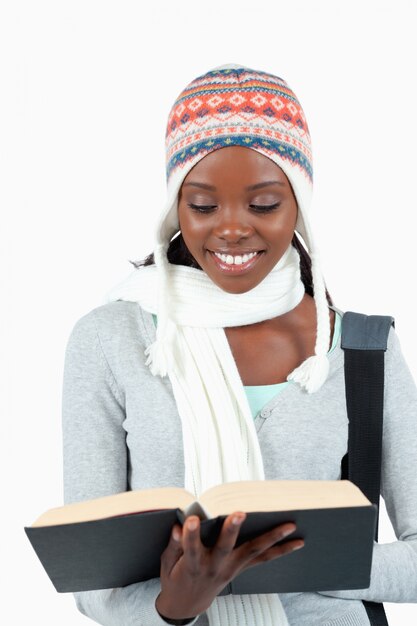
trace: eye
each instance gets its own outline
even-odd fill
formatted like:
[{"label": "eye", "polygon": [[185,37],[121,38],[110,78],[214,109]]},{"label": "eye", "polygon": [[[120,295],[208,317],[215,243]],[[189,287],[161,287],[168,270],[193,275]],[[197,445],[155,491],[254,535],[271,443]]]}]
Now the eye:
[{"label": "eye", "polygon": [[[248,205],[257,212],[262,213],[266,213],[274,210],[278,208],[282,203],[278,202],[271,205]],[[208,213],[215,209],[217,205],[196,205],[192,203],[188,203],[187,206],[198,212],[203,213]]]},{"label": "eye", "polygon": [[212,209],[216,208],[215,205],[213,206],[196,205],[192,203],[188,203],[187,206],[188,206],[194,210],[203,213],[207,213],[211,212]]},{"label": "eye", "polygon": [[272,211],[276,209],[280,206],[281,202],[277,202],[271,205],[250,205],[250,207],[254,209],[257,212],[264,213]]}]

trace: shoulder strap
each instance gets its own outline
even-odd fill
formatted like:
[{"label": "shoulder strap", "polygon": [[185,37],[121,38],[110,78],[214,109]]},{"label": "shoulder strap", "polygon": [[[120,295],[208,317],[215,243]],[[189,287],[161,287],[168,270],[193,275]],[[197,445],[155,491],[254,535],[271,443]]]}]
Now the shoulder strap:
[{"label": "shoulder strap", "polygon": [[386,352],[389,332],[391,325],[395,327],[395,321],[392,316],[372,315],[367,315],[350,311],[346,311],[342,318],[342,325],[341,346],[342,348],[362,350],[382,350]]},{"label": "shoulder strap", "polygon": [[[347,478],[359,487],[372,503],[376,504],[379,513],[381,462],[383,422],[384,376],[384,359],[390,327],[396,325],[392,316],[369,315],[348,311],[343,314],[341,346],[344,350],[346,400],[349,423],[348,451],[342,461],[342,479]],[[363,601],[372,626],[389,626],[382,603]],[[375,531],[375,541],[378,541],[378,516]]]}]

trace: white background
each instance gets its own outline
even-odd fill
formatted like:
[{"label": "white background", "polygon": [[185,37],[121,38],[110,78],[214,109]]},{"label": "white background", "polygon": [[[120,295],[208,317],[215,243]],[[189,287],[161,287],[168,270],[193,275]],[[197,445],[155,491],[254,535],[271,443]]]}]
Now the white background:
[{"label": "white background", "polygon": [[[78,318],[100,304],[104,293],[133,270],[128,260],[142,258],[152,250],[152,229],[165,198],[164,138],[167,115],[178,93],[195,77],[223,63],[238,63],[281,75],[295,91],[305,111],[312,136],[315,162],[315,193],[311,222],[322,256],[322,270],[336,305],[341,309],[394,316],[402,348],[415,377],[417,373],[415,316],[416,110],[416,5],[411,0],[334,2],[320,1],[196,1],[166,2],[58,0],[29,2],[1,2],[0,13],[1,305],[1,380],[7,382],[1,393],[2,537],[6,541],[1,550],[2,624],[87,624],[87,619],[77,612],[71,595],[56,593],[30,546],[22,528],[48,508],[62,504],[60,403],[64,352],[69,333]],[[385,604],[391,626],[411,626],[417,623],[417,604]],[[380,543],[396,540],[383,506],[380,527]]]}]

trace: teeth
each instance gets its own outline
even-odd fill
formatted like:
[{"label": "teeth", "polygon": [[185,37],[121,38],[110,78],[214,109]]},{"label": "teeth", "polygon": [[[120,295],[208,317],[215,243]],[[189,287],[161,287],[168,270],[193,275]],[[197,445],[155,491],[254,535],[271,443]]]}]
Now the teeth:
[{"label": "teeth", "polygon": [[235,264],[239,265],[245,263],[251,259],[252,258],[256,256],[257,252],[250,253],[242,255],[236,255],[238,256],[234,257],[231,255],[222,254],[214,252],[215,255],[224,262],[228,264]]}]

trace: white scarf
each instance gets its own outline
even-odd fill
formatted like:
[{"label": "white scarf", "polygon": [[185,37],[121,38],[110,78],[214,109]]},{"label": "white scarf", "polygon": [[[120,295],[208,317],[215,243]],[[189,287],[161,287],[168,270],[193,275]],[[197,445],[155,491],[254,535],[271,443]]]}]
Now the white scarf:
[{"label": "white scarf", "polygon": [[[168,273],[171,356],[168,372],[182,424],[185,470],[185,488],[197,497],[205,490],[220,483],[242,480],[265,480],[262,457],[253,418],[240,376],[224,331],[224,327],[246,325],[273,318],[291,310],[301,302],[305,291],[300,275],[299,256],[292,244],[270,273],[253,290],[240,294],[231,294],[222,290],[201,270],[186,266],[169,264]],[[207,610],[210,626],[287,626],[288,622],[278,594],[219,595]],[[120,299],[138,302],[143,309],[154,314],[158,314],[157,279],[157,266],[151,265],[135,269],[129,277],[106,295],[104,303]],[[147,364],[157,372],[156,353],[152,353],[153,343],[145,352],[148,356]]]}]

